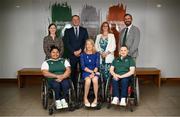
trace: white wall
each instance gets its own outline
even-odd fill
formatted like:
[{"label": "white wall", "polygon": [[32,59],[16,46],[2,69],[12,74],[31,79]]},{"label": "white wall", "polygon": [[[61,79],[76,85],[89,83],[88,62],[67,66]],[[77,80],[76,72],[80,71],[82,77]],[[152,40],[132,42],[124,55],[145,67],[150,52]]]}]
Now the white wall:
[{"label": "white wall", "polygon": [[[139,66],[156,66],[162,70],[162,77],[179,77],[180,75],[179,69],[180,67],[180,61],[179,63],[180,57],[180,53],[179,55],[180,48],[179,46],[180,42],[179,35],[180,33],[179,26],[180,28],[179,19],[180,18],[178,13],[180,9],[180,2],[177,0],[167,1],[169,0],[163,0],[158,2],[155,0],[150,0],[148,1],[147,2],[146,15],[145,24],[145,28],[144,37],[141,38],[140,53],[140,55],[138,59]],[[155,4],[160,3],[162,4],[162,8],[157,8]]]},{"label": "white wall", "polygon": [[[1,16],[0,21],[1,28],[0,29],[0,78],[16,78],[16,71],[22,68],[27,67],[40,67],[44,59],[44,55],[42,47],[43,38],[47,33],[48,19],[50,15],[49,9],[48,8],[49,2],[54,0],[25,0],[0,0],[0,12]],[[179,56],[180,46],[179,48],[180,41],[179,37],[180,31],[179,16],[178,11],[180,11],[180,4],[179,0],[122,0],[121,2],[127,5],[127,11],[133,15],[133,23],[140,28],[141,32],[141,40],[139,48],[139,56],[137,62],[137,67],[156,67],[162,70],[162,77],[180,77],[180,71],[179,73],[180,65],[180,54]],[[96,7],[103,11],[102,14],[102,18],[104,21],[107,14],[108,7],[113,4],[117,4],[119,0],[100,0],[96,2],[98,0],[67,0],[69,5],[71,5],[73,10],[73,14],[78,14],[81,10],[83,4],[87,3]],[[156,6],[158,3],[162,5],[161,9],[156,7]],[[17,4],[21,7],[16,8]]]}]

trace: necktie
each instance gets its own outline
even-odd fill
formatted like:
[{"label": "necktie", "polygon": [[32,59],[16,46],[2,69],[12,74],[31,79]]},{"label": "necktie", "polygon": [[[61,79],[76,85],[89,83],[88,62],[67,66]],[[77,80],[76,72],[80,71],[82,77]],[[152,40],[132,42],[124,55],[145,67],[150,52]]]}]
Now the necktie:
[{"label": "necktie", "polygon": [[75,34],[78,39],[78,30],[76,26],[75,28]]},{"label": "necktie", "polygon": [[127,35],[128,29],[127,27],[125,30],[125,33],[123,39],[123,44],[121,45],[126,45],[126,41],[127,37],[126,39]]}]

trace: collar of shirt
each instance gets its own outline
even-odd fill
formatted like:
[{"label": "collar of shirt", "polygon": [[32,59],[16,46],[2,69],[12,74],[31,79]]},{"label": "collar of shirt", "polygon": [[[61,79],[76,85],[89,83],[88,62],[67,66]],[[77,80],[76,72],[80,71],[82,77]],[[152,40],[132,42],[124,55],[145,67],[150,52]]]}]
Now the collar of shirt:
[{"label": "collar of shirt", "polygon": [[52,39],[54,38],[50,35],[48,35],[48,38],[49,40],[53,40],[54,41],[55,39],[56,41],[58,37],[56,36],[55,35],[54,40]]},{"label": "collar of shirt", "polygon": [[129,26],[125,28],[128,28],[128,32],[126,33],[129,33],[130,29],[132,26],[132,24]]},{"label": "collar of shirt", "polygon": [[76,27],[77,29],[77,33],[79,36],[79,26],[73,26],[74,30],[75,33],[76,31]]},{"label": "collar of shirt", "polygon": [[51,58],[48,60],[57,61],[58,61],[62,59],[62,58],[53,59]]},{"label": "collar of shirt", "polygon": [[123,60],[122,56],[120,56],[116,59],[119,61],[122,61]]},{"label": "collar of shirt", "polygon": [[79,26],[74,26],[73,25],[74,31],[76,27],[79,31]]},{"label": "collar of shirt", "polygon": [[121,61],[126,59],[127,57],[128,59],[128,54],[126,57],[122,57],[122,56],[119,57]]}]

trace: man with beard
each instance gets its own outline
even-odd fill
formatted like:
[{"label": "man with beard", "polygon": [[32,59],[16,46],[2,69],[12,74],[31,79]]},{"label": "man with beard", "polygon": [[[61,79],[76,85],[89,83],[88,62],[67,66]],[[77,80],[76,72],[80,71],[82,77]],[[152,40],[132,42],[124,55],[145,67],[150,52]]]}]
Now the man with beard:
[{"label": "man with beard", "polygon": [[130,14],[125,14],[124,17],[124,22],[126,26],[121,32],[120,39],[121,40],[119,44],[121,48],[121,46],[127,46],[129,49],[129,54],[135,61],[138,55],[138,48],[140,40],[140,32],[138,28],[132,24],[132,15]]}]

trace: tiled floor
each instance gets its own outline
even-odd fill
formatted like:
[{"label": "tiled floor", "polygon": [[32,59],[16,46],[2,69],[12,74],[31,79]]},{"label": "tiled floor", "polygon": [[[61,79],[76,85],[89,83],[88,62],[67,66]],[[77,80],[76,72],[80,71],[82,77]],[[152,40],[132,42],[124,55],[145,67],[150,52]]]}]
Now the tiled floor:
[{"label": "tiled floor", "polygon": [[[135,108],[134,112],[125,111],[124,108],[120,109],[116,107],[112,107],[108,110],[105,105],[101,110],[94,110],[88,109],[88,110],[84,108],[78,109],[72,112],[66,111],[54,112],[53,116],[103,116],[150,116],[154,117],[159,116],[180,116],[180,82],[176,83],[168,82],[164,83],[161,88],[156,87],[153,83],[149,82],[150,83],[140,83],[140,105]],[[24,88],[21,89],[17,88],[17,84],[6,84],[0,83],[0,116],[48,116],[48,111],[43,109],[41,104],[40,93],[40,86],[36,85],[31,86],[29,85]]]}]

